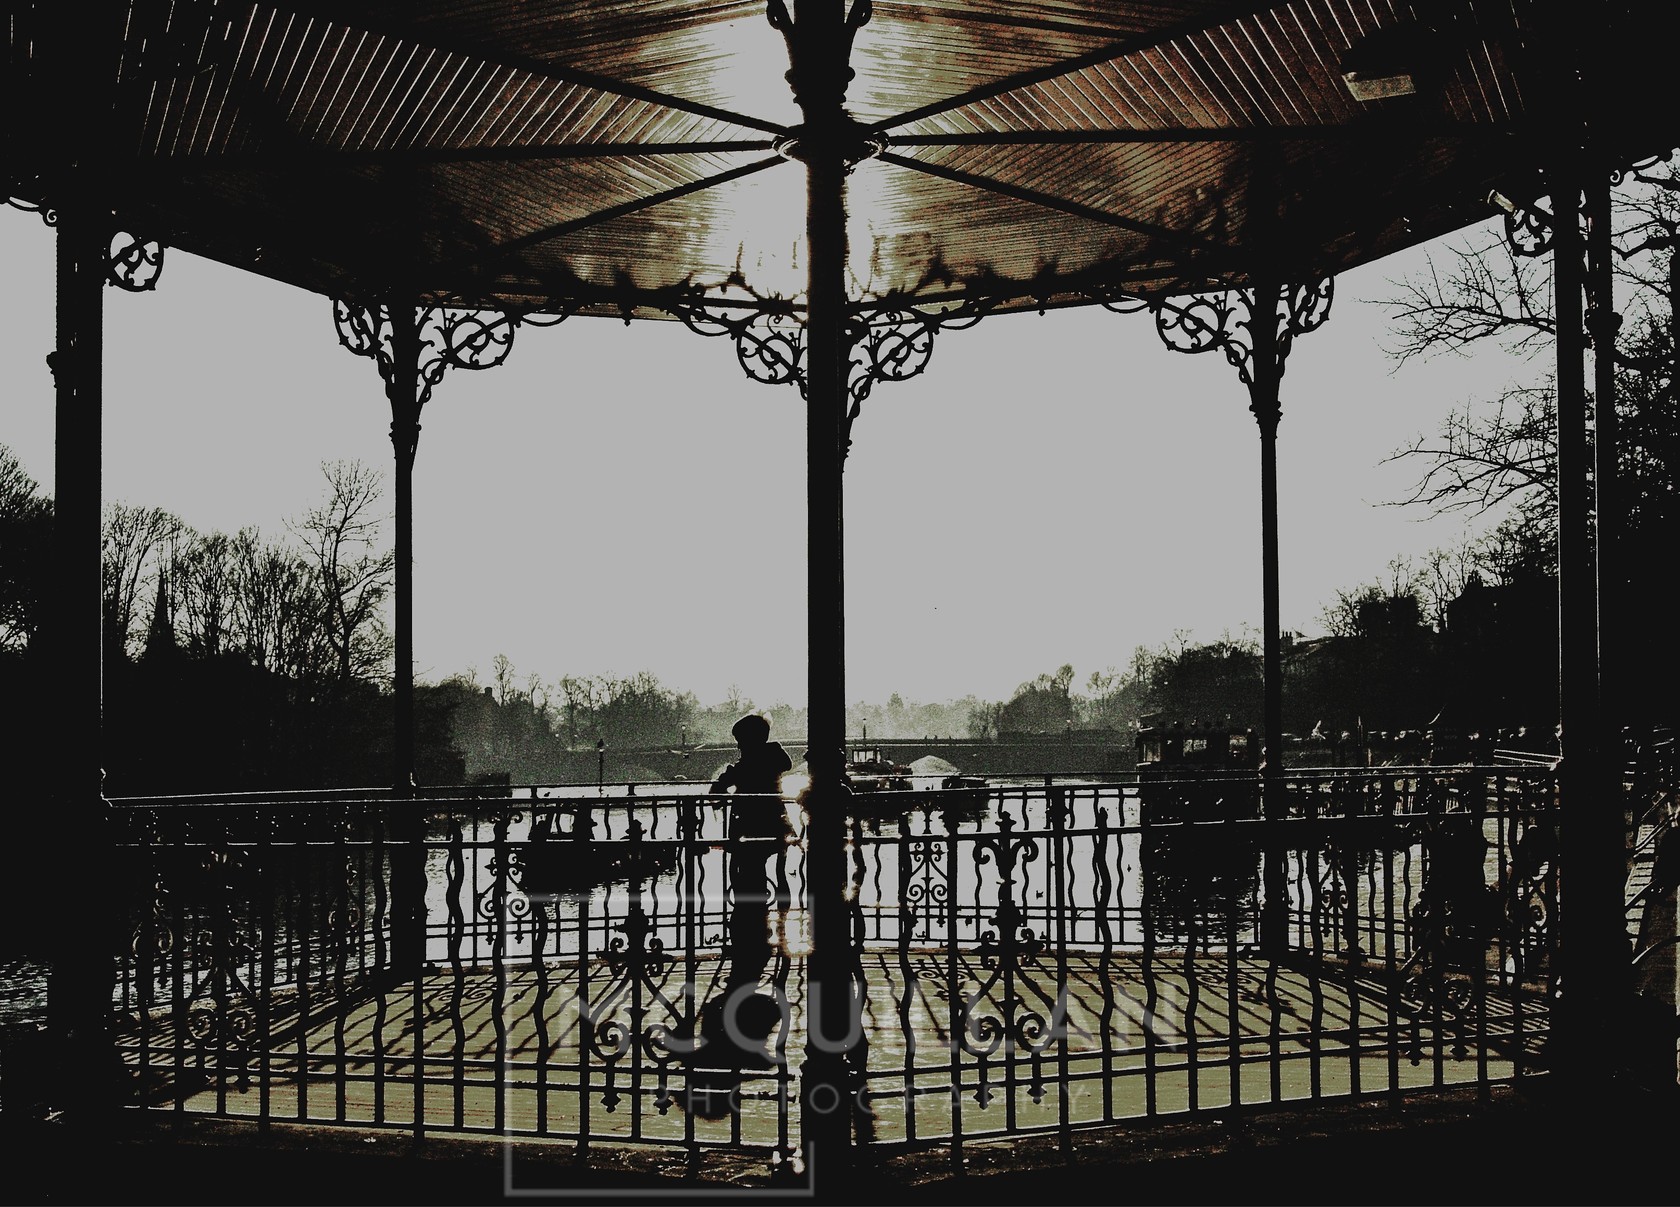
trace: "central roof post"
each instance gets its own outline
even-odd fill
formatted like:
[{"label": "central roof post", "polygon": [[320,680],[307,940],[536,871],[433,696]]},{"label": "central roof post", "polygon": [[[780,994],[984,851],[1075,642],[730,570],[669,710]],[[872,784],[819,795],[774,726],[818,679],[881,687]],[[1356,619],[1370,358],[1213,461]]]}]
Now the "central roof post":
[{"label": "central roof post", "polygon": [[781,0],[770,0],[767,17],[787,41],[791,70],[786,74],[805,121],[789,154],[805,164],[807,176],[807,290],[808,692],[808,784],[803,797],[807,851],[807,904],[810,918],[806,1052],[801,1081],[801,1127],[808,1176],[834,1187],[850,1165],[851,1119],[848,1068],[862,1050],[851,953],[846,854],[846,789],[844,785],[844,663],[843,474],[849,347],[845,269],[847,254],[845,190],[856,126],[844,109],[852,34],[869,18],[868,0],[858,0],[849,13],[841,0],[796,0],[792,17]]}]

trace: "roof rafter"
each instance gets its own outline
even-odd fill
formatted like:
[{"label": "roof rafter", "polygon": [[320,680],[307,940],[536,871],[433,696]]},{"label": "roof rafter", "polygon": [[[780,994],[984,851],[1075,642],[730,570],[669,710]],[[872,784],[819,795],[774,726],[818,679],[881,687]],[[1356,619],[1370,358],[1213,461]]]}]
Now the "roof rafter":
[{"label": "roof rafter", "polygon": [[790,162],[779,154],[644,197],[610,206],[579,218],[567,220],[466,255],[443,261],[437,267],[446,275],[510,257],[528,248],[632,214]]},{"label": "roof rafter", "polygon": [[896,127],[956,110],[977,102],[1001,96],[1019,89],[1084,70],[1089,67],[1127,57],[1145,50],[1168,44],[1188,35],[1224,25],[1278,6],[1271,0],[1246,0],[1219,7],[1202,20],[1188,21],[1153,31],[1144,36],[1126,38],[1078,56],[1017,73],[942,100],[871,123],[870,128],[875,133],[885,133]]},{"label": "roof rafter", "polygon": [[[447,49],[452,53],[473,59],[490,66],[499,66],[557,82],[592,89],[779,136],[788,132],[782,125],[577,68],[561,66],[499,48],[486,48],[454,37]],[[359,21],[353,28],[379,36],[388,37],[421,46],[429,46],[424,32],[408,22],[385,21],[376,29],[373,22]],[[322,19],[341,25],[346,24],[341,8],[331,3],[303,3],[294,1],[272,5],[279,10]]]},{"label": "roof rafter", "polygon": [[1160,240],[1179,247],[1188,254],[1224,252],[1226,247],[1156,224],[1137,220],[1084,204],[980,175],[887,152],[878,157],[884,162],[1012,198],[1019,201]]}]

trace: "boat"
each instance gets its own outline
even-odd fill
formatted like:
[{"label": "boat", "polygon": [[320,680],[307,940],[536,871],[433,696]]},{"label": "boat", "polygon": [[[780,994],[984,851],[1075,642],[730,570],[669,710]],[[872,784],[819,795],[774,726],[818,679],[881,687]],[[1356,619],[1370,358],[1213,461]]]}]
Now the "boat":
[{"label": "boat", "polygon": [[848,750],[844,773],[846,781],[855,793],[868,793],[911,790],[914,786],[912,768],[889,759],[878,747],[858,747]]},{"label": "boat", "polygon": [[1151,717],[1138,729],[1136,767],[1141,815],[1143,821],[1208,821],[1257,816],[1259,804],[1258,784],[1259,746],[1252,728],[1229,724],[1167,723]]},{"label": "boat", "polygon": [[[513,866],[519,887],[529,897],[585,897],[598,888],[647,882],[672,872],[679,861],[680,843],[668,840],[595,839],[579,833],[573,806],[565,805],[540,813],[534,820],[528,840],[513,850]],[[573,829],[560,829],[557,815],[573,816]]]},{"label": "boat", "polygon": [[1254,910],[1258,883],[1258,841],[1250,827],[1210,825],[1159,825],[1154,823],[1207,823],[1255,819],[1260,816],[1259,747],[1252,729],[1231,724],[1169,723],[1147,716],[1137,735],[1138,818],[1146,825],[1141,845],[1146,907],[1160,936],[1189,939],[1225,922],[1231,913]]}]

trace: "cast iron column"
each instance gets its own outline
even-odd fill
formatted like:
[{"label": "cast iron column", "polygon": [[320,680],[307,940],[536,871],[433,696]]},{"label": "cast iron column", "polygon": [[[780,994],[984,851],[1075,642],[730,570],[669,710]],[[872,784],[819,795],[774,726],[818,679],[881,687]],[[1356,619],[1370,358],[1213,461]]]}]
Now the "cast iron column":
[{"label": "cast iron column", "polygon": [[[1260,430],[1263,600],[1263,706],[1260,775],[1264,819],[1277,822],[1288,815],[1283,789],[1281,633],[1279,591],[1277,436],[1281,418],[1280,384],[1294,339],[1319,328],[1328,318],[1333,297],[1333,277],[1313,278],[1302,284],[1288,284],[1277,266],[1285,261],[1266,256],[1254,271],[1248,288],[1189,295],[1187,302],[1166,298],[1144,303],[1154,310],[1158,332],[1169,349],[1191,354],[1221,351],[1249,390],[1250,408]],[[1264,860],[1264,905],[1260,922],[1262,948],[1275,958],[1287,944],[1287,875],[1284,850],[1275,842],[1267,842]],[[1270,247],[1278,241],[1275,232],[1261,229],[1254,238],[1256,245]],[[1257,195],[1265,194],[1265,182],[1257,177]],[[1278,827],[1268,825],[1268,839]],[[1128,304],[1112,307],[1124,312]]]},{"label": "cast iron column", "polygon": [[101,1109],[115,1105],[118,1084],[111,1073],[116,1059],[109,1027],[114,977],[111,904],[102,887],[111,883],[112,854],[103,794],[103,603],[101,542],[103,297],[112,229],[108,211],[98,205],[95,180],[77,165],[60,180],[63,200],[58,204],[56,349],[50,360],[56,388],[53,606],[43,626],[57,686],[55,722],[65,740],[56,764],[54,815],[58,836],[75,858],[77,887],[58,900],[56,934],[49,954],[48,1015],[59,1066],[52,1098],[71,1109]]},{"label": "cast iron column", "polygon": [[39,121],[53,144],[40,149],[56,161],[44,201],[57,210],[56,347],[49,359],[55,386],[53,573],[41,640],[54,691],[52,722],[61,740],[49,791],[52,813],[50,837],[75,866],[75,885],[53,899],[47,1010],[53,1066],[45,1088],[48,1101],[72,1114],[97,1116],[119,1104],[124,1075],[111,1032],[117,922],[107,890],[115,866],[103,782],[102,398],[103,302],[114,223],[109,206],[106,143],[112,129],[110,85],[115,81],[122,13],[113,4],[50,6],[39,61],[54,91],[53,111],[19,119],[26,125]]},{"label": "cast iron column", "polygon": [[393,879],[392,968],[401,976],[418,976],[425,959],[423,826],[415,797],[415,734],[413,664],[413,472],[420,430],[419,418],[422,402],[420,319],[412,299],[394,296],[385,307],[391,338],[391,367],[385,384],[392,415],[390,434],[394,452],[395,506],[395,580],[393,606],[394,649],[393,829],[399,844]]},{"label": "cast iron column", "polygon": [[1622,656],[1626,573],[1622,502],[1617,491],[1619,437],[1616,404],[1615,346],[1622,319],[1615,310],[1610,177],[1596,156],[1592,156],[1586,174],[1585,211],[1587,221],[1585,326],[1593,359],[1593,438],[1592,453],[1593,509],[1596,518],[1597,624],[1601,727],[1607,785],[1618,785],[1625,764],[1620,735],[1625,717],[1626,659]]},{"label": "cast iron column", "polygon": [[395,576],[393,610],[395,640],[393,682],[395,713],[393,788],[398,799],[413,797],[415,762],[413,653],[413,553],[412,530],[413,471],[419,437],[421,400],[419,319],[414,304],[398,299],[385,306],[390,326],[392,365],[385,387],[392,414],[390,437],[394,452],[395,504]]},{"label": "cast iron column", "polygon": [[[847,1065],[860,1043],[852,971],[846,855],[846,791],[842,783],[844,751],[844,676],[843,469],[847,391],[845,184],[851,122],[844,108],[852,24],[840,0],[797,0],[791,20],[782,5],[772,2],[770,16],[787,39],[791,68],[787,77],[805,119],[791,153],[805,164],[807,176],[808,344],[807,394],[808,568],[808,764],[811,780],[804,797],[810,934],[806,1052],[801,1078],[801,1128],[809,1174],[824,1193],[840,1189],[849,1164],[851,1136]],[[866,3],[853,12],[865,20]]]},{"label": "cast iron column", "polygon": [[[1252,350],[1250,408],[1260,430],[1263,588],[1263,744],[1260,770],[1263,812],[1269,822],[1287,815],[1279,775],[1282,768],[1282,703],[1278,528],[1277,434],[1281,418],[1280,390],[1282,355],[1278,342],[1280,284],[1269,274],[1263,274],[1254,281],[1250,323]],[[1286,942],[1286,875],[1281,847],[1269,842],[1265,849],[1263,877],[1264,903],[1261,920],[1261,946],[1270,956],[1282,953]]]},{"label": "cast iron column", "polygon": [[1599,615],[1592,522],[1593,505],[1584,360],[1583,259],[1579,201],[1582,173],[1578,145],[1559,148],[1551,194],[1554,212],[1554,264],[1557,343],[1559,654],[1561,849],[1568,854],[1559,889],[1559,960],[1556,1041],[1562,1069],[1572,1078],[1596,1083],[1618,1058],[1613,1048],[1626,1031],[1622,1024],[1606,1028],[1614,986],[1627,978],[1630,955],[1625,937],[1622,900],[1626,878],[1621,795],[1609,785],[1603,771],[1598,644]]}]

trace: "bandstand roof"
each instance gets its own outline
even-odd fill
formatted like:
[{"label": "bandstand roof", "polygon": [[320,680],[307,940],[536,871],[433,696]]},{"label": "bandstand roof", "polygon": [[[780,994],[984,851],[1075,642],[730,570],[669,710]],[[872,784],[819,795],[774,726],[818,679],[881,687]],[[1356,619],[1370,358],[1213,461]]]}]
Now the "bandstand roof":
[{"label": "bandstand roof", "polygon": [[[423,299],[508,309],[654,313],[662,297],[799,307],[805,287],[805,168],[779,150],[802,119],[787,82],[788,50],[761,0],[295,0],[140,0],[102,10],[43,0],[9,5],[4,168],[12,197],[51,206],[59,140],[50,12],[76,10],[71,82],[115,83],[95,123],[107,140],[110,201],[123,230],[329,296],[372,302],[402,279]],[[1653,154],[1673,142],[1653,94],[1663,74],[1635,61],[1650,36],[1622,38],[1610,21],[1628,5],[1556,5],[1539,0],[1126,0],[876,0],[855,36],[847,108],[875,150],[848,178],[849,294],[857,306],[933,305],[985,295],[1022,308],[1082,303],[1103,292],[1166,293],[1242,281],[1264,254],[1300,277],[1338,272],[1490,216],[1490,191],[1529,201],[1545,191],[1537,166],[1564,110],[1544,45],[1548,13],[1563,46],[1618,44],[1615,78],[1588,82],[1618,131],[1614,155]]]}]

